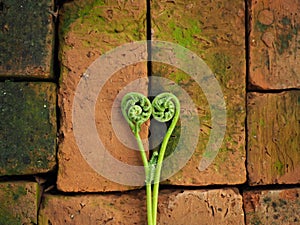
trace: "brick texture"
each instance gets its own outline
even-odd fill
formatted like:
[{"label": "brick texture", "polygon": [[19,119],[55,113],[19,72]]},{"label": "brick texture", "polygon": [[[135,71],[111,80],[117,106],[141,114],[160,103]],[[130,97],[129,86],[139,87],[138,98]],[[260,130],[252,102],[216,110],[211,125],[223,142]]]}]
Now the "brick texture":
[{"label": "brick texture", "polygon": [[53,78],[52,65],[53,55],[54,33],[53,19],[51,13],[53,9],[53,0],[29,1],[7,0],[1,0],[0,5],[0,77],[19,77],[23,78],[27,77],[36,78]]},{"label": "brick texture", "polygon": [[[43,225],[50,224],[94,224],[146,224],[146,213],[144,191],[135,191],[118,195],[109,194],[103,195],[65,196],[46,195],[45,200],[41,208],[39,219],[39,224]],[[162,191],[159,197],[159,205],[158,224],[175,224],[182,225],[186,224],[195,225],[199,224],[204,225],[212,224],[219,225],[233,225],[235,224],[244,225],[244,217],[242,207],[242,198],[236,189],[219,189],[221,190],[183,191]]]},{"label": "brick texture", "polygon": [[37,183],[31,182],[24,182],[18,181],[20,182],[0,182],[0,224],[2,225],[33,224],[37,224],[37,217],[38,205],[37,198],[38,200],[39,191]]},{"label": "brick texture", "polygon": [[248,128],[248,154],[247,161],[249,177],[249,184],[256,185],[280,183],[288,183],[292,184],[300,182],[299,171],[300,173],[300,158],[299,154],[300,138],[299,120],[300,120],[300,91],[290,91],[274,94],[248,93],[248,116],[247,120]]},{"label": "brick texture", "polygon": [[56,113],[56,85],[52,83],[1,82],[0,85],[0,138],[0,175],[16,175],[42,173],[47,172],[55,167],[56,163],[56,140],[57,136]]},{"label": "brick texture", "polygon": [[299,198],[300,188],[294,188],[292,189],[277,190],[253,191],[248,191],[243,194],[245,207],[246,220],[246,224],[249,225],[267,224],[278,225],[288,224],[289,225],[296,225],[300,223],[300,203]]},{"label": "brick texture", "polygon": [[[114,182],[95,171],[91,166],[91,162],[87,160],[82,155],[76,141],[73,131],[72,111],[73,101],[77,86],[81,78],[88,80],[89,76],[84,75],[87,69],[98,57],[123,44],[140,40],[145,40],[146,30],[145,24],[146,10],[145,1],[130,1],[126,2],[112,1],[107,2],[101,1],[87,1],[83,0],[64,4],[61,14],[60,35],[61,46],[59,56],[62,63],[62,70],[59,94],[59,105],[61,112],[61,136],[63,137],[59,145],[59,167],[57,184],[59,189],[65,191],[102,191],[125,190],[133,187]],[[118,161],[129,165],[141,165],[141,161],[139,152],[128,148],[122,141],[118,139],[117,133],[131,134],[130,130],[123,131],[115,130],[112,126],[112,122],[123,123],[119,128],[129,127],[125,122],[120,112],[116,119],[112,121],[112,112],[113,104],[117,96],[125,87],[135,80],[141,78],[146,78],[147,74],[146,62],[142,62],[134,65],[129,65],[113,74],[109,75],[109,78],[101,90],[95,90],[100,92],[95,107],[95,122],[100,140],[104,145],[106,150]],[[105,168],[114,173],[117,168],[107,167],[107,158],[94,163]],[[120,62],[123,58],[116,58],[109,61],[111,67]],[[144,81],[138,84],[145,88],[141,91],[147,95],[147,87]],[[106,65],[99,65],[99,71],[103,72]],[[120,109],[120,102],[116,105],[116,109]],[[96,151],[90,154],[95,154],[95,157],[99,156]]]},{"label": "brick texture", "polygon": [[[151,12],[153,40],[160,40],[175,43],[188,49],[200,57],[209,66],[223,93],[227,111],[227,125],[223,143],[213,163],[204,171],[198,171],[200,160],[211,158],[210,153],[204,155],[212,129],[212,117],[209,103],[205,95],[203,88],[199,86],[191,76],[172,66],[156,62],[152,62],[152,75],[170,80],[160,89],[173,92],[174,83],[187,93],[195,105],[192,112],[197,112],[201,127],[192,124],[188,127],[180,128],[188,130],[185,137],[186,142],[182,150],[191,143],[191,139],[200,129],[199,141],[192,156],[185,166],[173,176],[168,179],[166,183],[178,185],[236,184],[245,182],[246,178],[245,159],[245,59],[244,32],[244,1],[237,0],[233,1],[214,1],[209,3],[205,1],[151,1]],[[178,126],[172,136],[166,156],[172,155],[180,136],[180,130]],[[175,90],[174,94],[178,96],[182,105],[182,116],[189,116],[189,112],[186,107],[190,107],[181,93]],[[214,93],[217,87],[206,81],[205,85]],[[176,66],[176,60],[184,60],[184,55],[177,51],[177,59],[172,60]],[[195,67],[200,66],[191,64],[190,67]],[[179,156],[178,163],[182,160]],[[185,63],[191,63],[188,59]],[[214,96],[214,100],[219,97]]]},{"label": "brick texture", "polygon": [[299,46],[300,39],[298,34],[300,25],[300,17],[299,13],[300,7],[299,1],[295,0],[285,1],[270,1],[266,0],[258,1],[251,0],[250,19],[250,36],[249,40],[250,48],[250,60],[249,87],[253,89],[264,89],[268,90],[273,89],[300,88],[300,67],[298,63],[300,57]]}]

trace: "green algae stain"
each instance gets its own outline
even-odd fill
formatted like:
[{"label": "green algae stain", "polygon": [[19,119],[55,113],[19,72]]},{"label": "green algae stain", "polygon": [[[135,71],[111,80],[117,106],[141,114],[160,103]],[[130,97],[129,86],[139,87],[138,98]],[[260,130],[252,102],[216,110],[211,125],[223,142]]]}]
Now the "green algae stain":
[{"label": "green algae stain", "polygon": [[[282,25],[277,27],[278,32],[277,39],[275,42],[277,50],[280,55],[290,49],[290,46],[293,40],[298,34],[299,25],[292,25],[292,23],[291,19],[287,17],[283,17],[281,21],[280,22],[281,24]],[[297,48],[293,48],[294,54],[297,50]]]},{"label": "green algae stain", "polygon": [[3,207],[3,209],[0,205],[0,224],[3,225],[18,225],[22,224],[21,219],[12,214],[10,210],[7,210],[7,209]]},{"label": "green algae stain", "polygon": [[68,2],[64,5],[62,17],[63,17],[63,22],[60,27],[61,35],[63,36],[69,31],[71,24],[80,18],[83,20],[85,16],[89,15],[93,10],[94,7],[104,5],[104,0],[87,0],[85,1],[80,1],[72,3],[72,7],[69,7]]},{"label": "green algae stain", "polygon": [[264,33],[270,26],[271,25],[266,25],[261,23],[261,21],[260,23],[258,19],[255,25],[255,28],[260,32]]},{"label": "green algae stain", "polygon": [[282,18],[281,23],[285,26],[291,25],[291,20],[287,17],[286,16]]},{"label": "green algae stain", "polygon": [[281,177],[285,172],[284,171],[284,164],[279,160],[277,160],[273,165],[275,169],[277,171],[277,175],[278,173]]},{"label": "green algae stain", "polygon": [[6,182],[2,182],[0,185],[0,225],[9,225],[32,224],[36,224],[37,210],[37,206],[32,204],[34,201],[35,195],[36,193],[34,189],[35,184],[31,184],[26,182],[12,182],[10,183]]},{"label": "green algae stain", "polygon": [[290,42],[293,38],[293,34],[291,33],[287,33],[289,34],[279,34],[278,38],[280,39],[276,42],[275,41],[278,51],[279,54],[283,54],[286,50],[288,50],[290,46]]},{"label": "green algae stain", "polygon": [[182,45],[183,47],[190,48],[196,44],[196,37],[201,34],[201,29],[198,27],[200,27],[196,21],[192,20],[190,20],[189,22],[188,20],[189,26],[182,26],[176,22],[175,21],[171,21],[169,25],[170,30],[171,28],[172,36],[178,44]]},{"label": "green algae stain", "polygon": [[233,76],[229,73],[232,64],[229,56],[226,54],[220,52],[216,52],[218,53],[215,53],[207,59],[207,63],[222,83],[222,85],[226,86],[232,77]]}]

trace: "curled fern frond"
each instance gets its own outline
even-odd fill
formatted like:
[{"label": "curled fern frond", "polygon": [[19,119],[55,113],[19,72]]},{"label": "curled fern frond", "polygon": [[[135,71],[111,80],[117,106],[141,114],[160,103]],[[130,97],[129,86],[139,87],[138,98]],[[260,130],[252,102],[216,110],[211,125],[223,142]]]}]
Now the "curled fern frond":
[{"label": "curled fern frond", "polygon": [[149,119],[151,115],[152,111],[152,107],[150,102],[148,98],[141,94],[136,92],[130,92],[125,95],[122,100],[121,105],[122,112],[124,117],[128,123],[131,129],[134,133],[138,133],[140,130],[141,125]]},{"label": "curled fern frond", "polygon": [[153,110],[152,114],[155,119],[160,122],[166,122],[171,120],[175,115],[179,113],[179,110],[180,106],[179,101],[175,95],[165,92],[167,93],[162,93],[156,96],[153,101],[152,104]]}]

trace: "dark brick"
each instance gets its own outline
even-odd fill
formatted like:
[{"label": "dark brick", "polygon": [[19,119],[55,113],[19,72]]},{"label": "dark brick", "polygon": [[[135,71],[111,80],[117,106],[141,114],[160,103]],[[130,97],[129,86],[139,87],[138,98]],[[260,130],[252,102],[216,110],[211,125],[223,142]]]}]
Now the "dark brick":
[{"label": "dark brick", "polygon": [[30,0],[1,0],[0,5],[0,76],[11,77],[20,77],[49,78],[53,77],[52,68],[54,35],[53,20],[51,13],[50,13],[53,8],[53,0],[42,0],[38,1]]},{"label": "dark brick", "polygon": [[55,166],[56,138],[56,85],[51,83],[25,83],[3,82],[0,85],[0,137],[0,175],[14,175],[40,173],[49,171]]}]

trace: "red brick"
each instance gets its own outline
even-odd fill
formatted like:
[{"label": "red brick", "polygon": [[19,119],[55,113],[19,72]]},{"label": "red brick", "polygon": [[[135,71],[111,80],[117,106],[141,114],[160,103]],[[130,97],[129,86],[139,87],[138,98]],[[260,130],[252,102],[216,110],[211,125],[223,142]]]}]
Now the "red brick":
[{"label": "red brick", "polygon": [[[70,223],[75,225],[88,224],[137,224],[146,224],[146,212],[144,191],[136,191],[122,194],[89,195],[67,196],[46,195],[39,214],[39,224],[59,224]],[[160,193],[159,199],[158,224],[175,224],[182,225],[186,224],[193,225],[207,225],[211,224],[218,225],[233,225],[237,224],[244,225],[244,215],[242,205],[242,198],[237,189],[218,189],[216,190],[204,190],[174,191],[165,190]]]},{"label": "red brick", "polygon": [[258,1],[251,0],[250,19],[250,36],[249,40],[250,44],[250,72],[249,74],[250,88],[255,89],[264,89],[268,90],[273,89],[300,88],[300,67],[298,63],[300,58],[299,43],[300,39],[298,34],[300,25],[300,14],[299,16],[300,5],[297,0],[281,1],[270,1],[266,0]]},{"label": "red brick", "polygon": [[300,173],[300,157],[299,153],[300,139],[299,118],[300,120],[300,91],[290,91],[286,92],[270,94],[254,93],[248,93],[248,115],[247,119],[248,129],[248,142],[247,167],[249,175],[249,181],[250,185],[256,185],[282,183],[296,184],[300,182],[299,171]]},{"label": "red brick", "polygon": [[[89,1],[82,0],[80,1],[66,3],[61,11],[60,38],[60,52],[59,56],[62,64],[62,72],[60,81],[59,98],[58,102],[61,112],[61,127],[60,132],[62,138],[59,145],[58,155],[59,165],[57,185],[60,190],[73,192],[126,190],[132,188],[118,183],[112,182],[109,178],[105,178],[94,170],[82,155],[76,142],[73,130],[73,126],[72,109],[75,92],[80,79],[90,79],[84,74],[87,69],[98,57],[123,44],[140,40],[145,40],[146,31],[145,22],[146,10],[145,1],[129,1],[125,4],[115,0],[109,2],[89,0]],[[116,160],[131,165],[141,165],[141,161],[139,152],[128,148],[119,140],[116,134],[117,130],[113,130],[111,116],[112,108],[115,98],[124,87],[133,81],[139,78],[145,78],[147,74],[146,62],[130,65],[111,75],[110,79],[108,80],[99,94],[95,108],[95,122],[99,136],[105,147]],[[117,119],[117,123],[121,124],[127,128],[129,127],[125,122],[120,112]],[[107,168],[105,159],[96,163],[110,170],[115,174],[115,168]],[[118,58],[110,62],[111,67],[122,59]],[[99,71],[105,71],[100,64]],[[147,87],[142,90],[147,94]],[[139,84],[146,87],[146,84]],[[130,130],[127,134],[129,138]]]},{"label": "red brick", "polygon": [[37,183],[31,182],[27,182],[20,181],[16,182],[1,182],[0,185],[0,224],[37,224],[37,218],[38,204],[37,200],[39,199],[39,189]]},{"label": "red brick", "polygon": [[[181,170],[167,180],[167,183],[177,185],[235,184],[246,182],[245,154],[245,70],[244,15],[244,0],[227,1],[151,1],[151,11],[153,35],[153,40],[160,40],[175,43],[188,49],[198,56],[209,66],[223,93],[227,111],[227,124],[225,137],[217,156],[211,165],[204,171],[199,171],[199,163],[203,158],[210,160],[210,154],[203,155],[206,149],[212,129],[212,117],[209,104],[202,87],[199,86],[191,76],[176,68],[165,64],[153,62],[152,75],[169,79],[186,91],[196,106],[194,111],[198,114],[200,125],[192,124],[188,127],[180,127],[187,130],[185,147],[192,142],[192,138],[200,129],[199,141],[191,158]],[[174,89],[174,84],[162,86],[161,90],[173,91],[181,101],[182,107],[182,116],[189,117],[186,107],[190,106],[183,95]],[[180,136],[179,127],[174,133],[169,145],[168,155],[173,151]],[[214,94],[217,87],[207,82],[206,84]],[[177,163],[171,166],[176,167],[182,160],[180,156]],[[185,58],[179,53],[175,53],[179,59]],[[189,67],[198,67],[193,64]],[[214,100],[218,98],[215,95]]]},{"label": "red brick", "polygon": [[249,225],[267,224],[282,225],[284,224],[289,225],[296,225],[300,223],[300,203],[299,199],[300,189],[298,188],[294,188],[292,189],[275,190],[255,191],[248,191],[243,194],[245,212],[246,216],[246,224]]}]

